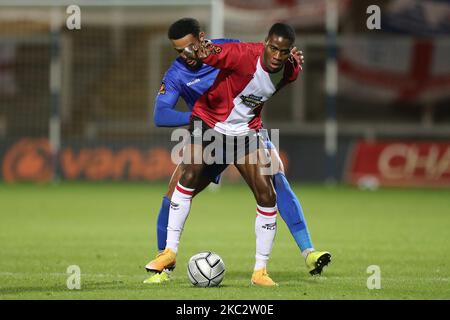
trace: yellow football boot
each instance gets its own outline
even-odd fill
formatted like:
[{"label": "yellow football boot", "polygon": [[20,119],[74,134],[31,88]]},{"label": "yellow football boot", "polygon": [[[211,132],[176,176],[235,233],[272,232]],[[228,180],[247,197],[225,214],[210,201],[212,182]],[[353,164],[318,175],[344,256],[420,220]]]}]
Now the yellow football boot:
[{"label": "yellow football boot", "polygon": [[175,267],[176,261],[176,253],[171,250],[170,248],[166,248],[165,250],[157,255],[156,259],[153,260],[146,265],[145,268],[148,271],[160,273],[165,269],[170,269]]},{"label": "yellow football boot", "polygon": [[170,275],[164,270],[163,272],[159,273],[152,273],[154,274],[142,282],[144,283],[147,284],[157,284],[165,282],[170,280]]},{"label": "yellow football boot", "polygon": [[329,252],[323,251],[313,251],[308,254],[306,259],[305,262],[309,272],[312,275],[319,275],[321,274],[324,267],[328,265],[331,261],[331,255]]},{"label": "yellow football boot", "polygon": [[278,284],[273,281],[268,275],[266,268],[262,268],[254,271],[251,279],[251,283],[254,285],[270,287],[273,286],[278,286]]}]

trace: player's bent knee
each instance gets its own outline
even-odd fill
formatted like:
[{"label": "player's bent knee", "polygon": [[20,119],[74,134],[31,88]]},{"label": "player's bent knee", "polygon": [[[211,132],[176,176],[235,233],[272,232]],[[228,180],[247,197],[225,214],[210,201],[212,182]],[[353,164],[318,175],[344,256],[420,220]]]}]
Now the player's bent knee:
[{"label": "player's bent knee", "polygon": [[201,171],[196,168],[192,168],[188,167],[183,170],[183,173],[180,179],[181,186],[182,185],[186,187],[195,188],[195,187],[200,176]]},{"label": "player's bent knee", "polygon": [[257,204],[264,207],[274,207],[276,204],[276,195],[274,191],[270,188],[267,190],[262,192],[258,192],[257,196],[256,197]]}]

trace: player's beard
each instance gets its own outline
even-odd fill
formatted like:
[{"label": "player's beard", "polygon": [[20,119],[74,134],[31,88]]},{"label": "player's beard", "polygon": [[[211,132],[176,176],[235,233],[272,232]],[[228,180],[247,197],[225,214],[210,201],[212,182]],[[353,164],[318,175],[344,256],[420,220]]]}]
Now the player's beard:
[{"label": "player's beard", "polygon": [[187,60],[184,60],[184,62],[188,69],[193,70],[193,71],[197,70],[201,67],[202,63],[202,61],[200,60],[189,60],[191,61],[195,61],[195,64],[189,64]]}]

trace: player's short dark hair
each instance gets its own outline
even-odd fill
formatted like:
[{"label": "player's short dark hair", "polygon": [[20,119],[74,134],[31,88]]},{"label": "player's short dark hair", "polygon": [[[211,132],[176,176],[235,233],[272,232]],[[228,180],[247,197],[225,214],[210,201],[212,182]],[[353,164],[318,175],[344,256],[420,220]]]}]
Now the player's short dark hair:
[{"label": "player's short dark hair", "polygon": [[293,28],[289,25],[284,23],[275,23],[270,29],[268,34],[268,38],[269,38],[273,35],[275,35],[280,36],[289,40],[293,43],[295,42],[295,32]]},{"label": "player's short dark hair", "polygon": [[187,35],[191,34],[196,37],[198,37],[200,32],[200,25],[198,21],[196,19],[192,18],[182,18],[173,23],[169,28],[168,33],[168,38],[172,40],[176,40],[182,38]]}]

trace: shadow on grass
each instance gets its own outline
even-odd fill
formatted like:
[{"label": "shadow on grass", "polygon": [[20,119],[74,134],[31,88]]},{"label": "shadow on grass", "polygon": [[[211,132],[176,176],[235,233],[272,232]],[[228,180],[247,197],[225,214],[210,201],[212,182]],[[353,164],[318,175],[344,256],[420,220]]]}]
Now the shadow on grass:
[{"label": "shadow on grass", "polygon": [[[82,281],[80,290],[72,290],[68,289],[64,282],[60,284],[46,284],[38,286],[20,286],[0,287],[0,296],[7,295],[20,295],[34,293],[46,294],[49,296],[56,293],[68,293],[79,294],[112,290],[119,290],[148,291],[159,290],[168,291],[180,289],[202,289],[192,285],[187,278],[177,276],[173,281],[159,285],[153,285],[143,284],[141,280],[132,281],[128,280],[124,281],[120,280],[106,281]],[[269,274],[280,286],[280,288],[299,287],[306,285],[320,286],[327,283],[327,277],[332,278],[332,275],[320,276],[311,277],[308,273],[280,271],[275,271]],[[231,271],[226,273],[223,282],[217,287],[207,288],[210,290],[223,290],[251,288],[251,270],[249,271]]]},{"label": "shadow on grass", "polygon": [[26,286],[4,287],[6,288],[0,287],[0,295],[10,295],[15,294],[17,295],[29,293],[41,293],[50,295],[53,293],[69,292],[78,293],[94,292],[99,291],[115,289],[126,290],[146,290],[146,287],[142,286],[140,282],[132,283],[120,281],[91,282],[82,282],[80,290],[74,289],[72,290],[67,288],[64,284],[60,285]]}]

